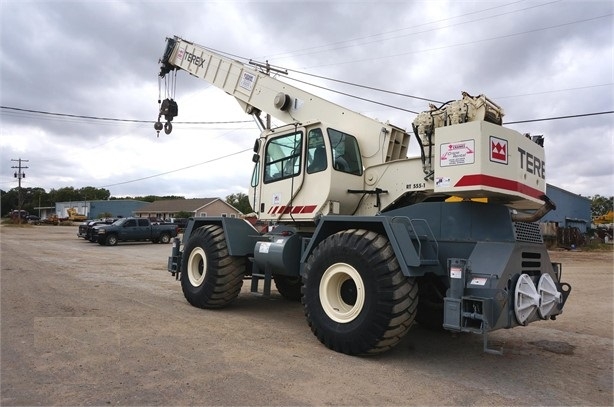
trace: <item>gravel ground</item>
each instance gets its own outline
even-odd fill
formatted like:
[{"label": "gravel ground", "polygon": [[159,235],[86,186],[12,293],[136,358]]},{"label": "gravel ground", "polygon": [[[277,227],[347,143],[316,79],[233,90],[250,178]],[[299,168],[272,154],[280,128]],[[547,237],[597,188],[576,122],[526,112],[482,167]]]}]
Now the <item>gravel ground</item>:
[{"label": "gravel ground", "polygon": [[328,350],[310,333],[300,304],[286,301],[275,291],[269,298],[250,294],[248,281],[237,301],[231,307],[215,311],[197,309],[186,303],[179,284],[165,269],[171,246],[134,242],[107,248],[76,237],[77,227],[38,226],[16,227],[0,226],[1,284],[0,332],[1,354],[1,405],[388,405],[613,405],[613,252],[551,252],[552,259],[563,263],[563,279],[574,287],[563,314],[555,321],[539,322],[526,327],[498,331],[490,335],[492,346],[503,346],[503,356],[482,353],[482,336],[430,331],[416,325],[395,349],[379,356],[351,357]]}]

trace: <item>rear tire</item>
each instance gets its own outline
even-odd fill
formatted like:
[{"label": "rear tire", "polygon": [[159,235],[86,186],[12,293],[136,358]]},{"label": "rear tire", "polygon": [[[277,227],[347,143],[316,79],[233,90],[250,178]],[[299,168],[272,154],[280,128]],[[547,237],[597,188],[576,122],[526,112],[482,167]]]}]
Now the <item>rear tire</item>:
[{"label": "rear tire", "polygon": [[171,238],[169,234],[165,233],[164,233],[160,236],[159,241],[159,242],[163,244],[167,244],[170,242]]},{"label": "rear tire", "polygon": [[272,275],[277,289],[281,296],[287,300],[292,301],[301,301],[301,293],[302,281],[300,277],[294,277],[283,275]]},{"label": "rear tire", "polygon": [[201,308],[222,308],[236,299],[242,287],[245,268],[245,259],[241,257],[234,257],[229,255],[223,230],[219,225],[207,225],[199,228],[194,232],[186,244],[181,265],[181,285],[185,297],[191,305]]},{"label": "rear tire", "polygon": [[418,301],[418,287],[415,280],[404,276],[388,239],[375,232],[359,229],[337,232],[320,243],[307,260],[303,277],[303,302],[307,321],[314,335],[327,347],[336,351],[352,355],[383,352],[395,346],[408,331],[415,318]]}]

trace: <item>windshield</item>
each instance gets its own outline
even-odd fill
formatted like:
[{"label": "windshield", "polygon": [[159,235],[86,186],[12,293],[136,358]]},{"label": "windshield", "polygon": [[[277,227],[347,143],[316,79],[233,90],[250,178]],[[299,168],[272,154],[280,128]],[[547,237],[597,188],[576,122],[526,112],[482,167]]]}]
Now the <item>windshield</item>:
[{"label": "windshield", "polygon": [[121,218],[123,219],[119,219],[112,223],[112,225],[117,226],[119,226],[123,224],[126,220],[125,218]]}]

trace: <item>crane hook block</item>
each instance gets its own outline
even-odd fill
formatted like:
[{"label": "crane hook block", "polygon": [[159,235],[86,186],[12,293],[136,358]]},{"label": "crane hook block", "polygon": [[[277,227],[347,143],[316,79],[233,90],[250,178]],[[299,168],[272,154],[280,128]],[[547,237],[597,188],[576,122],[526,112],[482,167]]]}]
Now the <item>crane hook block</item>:
[{"label": "crane hook block", "polygon": [[173,99],[169,99],[167,98],[162,101],[160,108],[160,115],[163,115],[165,117],[167,121],[172,121],[174,117],[178,116],[178,107],[177,103]]}]

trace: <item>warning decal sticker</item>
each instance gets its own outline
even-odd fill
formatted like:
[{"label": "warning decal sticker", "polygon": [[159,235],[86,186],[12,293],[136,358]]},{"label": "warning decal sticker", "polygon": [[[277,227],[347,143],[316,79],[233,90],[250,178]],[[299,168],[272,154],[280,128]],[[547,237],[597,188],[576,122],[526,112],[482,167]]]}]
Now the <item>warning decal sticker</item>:
[{"label": "warning decal sticker", "polygon": [[468,140],[452,143],[445,143],[440,146],[440,166],[442,167],[469,164],[473,164],[475,161],[475,140]]},{"label": "warning decal sticker", "polygon": [[242,72],[241,77],[239,82],[239,86],[244,89],[250,92],[252,91],[256,80],[256,76],[248,72],[243,71],[245,72]]}]

